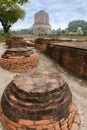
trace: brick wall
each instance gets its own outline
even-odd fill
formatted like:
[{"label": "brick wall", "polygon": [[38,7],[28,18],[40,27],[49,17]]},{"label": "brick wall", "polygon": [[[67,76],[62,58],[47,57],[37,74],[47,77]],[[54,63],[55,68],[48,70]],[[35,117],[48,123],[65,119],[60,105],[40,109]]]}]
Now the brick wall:
[{"label": "brick wall", "polygon": [[85,79],[87,79],[87,50],[73,47],[57,45],[49,44],[48,46],[47,44],[46,54],[50,56],[59,64],[63,66],[68,70],[72,72],[76,75],[81,77]]},{"label": "brick wall", "polygon": [[30,73],[25,73],[20,75],[16,75],[14,78],[8,85],[4,91],[1,100],[0,111],[1,123],[3,127],[7,130],[79,130],[80,120],[80,116],[79,116],[77,107],[74,103],[72,99],[72,95],[67,83],[65,81],[59,74],[58,72],[52,73],[45,71],[42,72],[35,69],[35,70],[30,71]]},{"label": "brick wall", "polygon": [[11,58],[11,56],[8,58],[0,58],[0,63],[1,67],[2,67],[7,70],[9,70],[13,72],[22,72],[32,68],[36,67],[38,62],[38,56],[35,54],[33,54],[26,57],[24,56],[14,56],[16,57],[12,56]]},{"label": "brick wall", "polygon": [[68,117],[69,118],[64,119],[66,118],[62,118],[61,120],[57,121],[52,120],[50,117],[50,119],[38,120],[40,121],[25,120],[24,119],[18,120],[20,121],[16,123],[12,121],[8,118],[6,117],[2,111],[2,108],[0,111],[0,115],[2,126],[5,130],[79,130],[79,126],[81,121],[80,122],[80,117],[78,113],[77,112],[77,108],[75,104],[73,102],[69,109],[70,113]]}]

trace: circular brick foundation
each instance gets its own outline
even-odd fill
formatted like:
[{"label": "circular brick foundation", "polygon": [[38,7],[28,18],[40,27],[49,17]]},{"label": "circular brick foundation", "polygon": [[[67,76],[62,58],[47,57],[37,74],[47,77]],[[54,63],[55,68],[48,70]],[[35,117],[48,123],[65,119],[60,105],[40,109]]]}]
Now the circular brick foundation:
[{"label": "circular brick foundation", "polygon": [[8,47],[9,48],[16,48],[23,47],[27,47],[27,44],[23,37],[10,37],[6,39],[6,44]]},{"label": "circular brick foundation", "polygon": [[67,84],[61,77],[58,73],[49,73],[46,71],[42,72],[35,70],[31,71],[30,72],[30,73],[19,75],[21,76],[15,76],[12,82],[8,85],[4,91],[1,101],[1,122],[3,126],[6,130],[79,130],[80,118],[78,113],[76,112],[78,111],[76,106],[73,102],[72,99],[72,95],[69,88]]},{"label": "circular brick foundation", "polygon": [[38,62],[38,55],[31,50],[31,49],[27,47],[25,48],[12,48],[7,50],[2,56],[2,58],[0,58],[0,63],[1,67],[2,67],[7,70],[9,70],[13,72],[22,72],[28,70],[26,69],[30,69],[36,67],[36,66]]}]

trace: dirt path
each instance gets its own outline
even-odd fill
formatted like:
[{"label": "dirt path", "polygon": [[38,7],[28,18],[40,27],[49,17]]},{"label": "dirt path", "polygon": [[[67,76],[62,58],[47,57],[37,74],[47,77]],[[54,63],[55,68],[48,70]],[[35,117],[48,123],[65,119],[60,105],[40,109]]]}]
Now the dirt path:
[{"label": "dirt path", "polygon": [[[73,95],[75,101],[78,107],[81,118],[81,123],[80,130],[86,130],[87,128],[87,82],[84,83],[83,81],[70,75],[59,66],[55,63],[48,57],[47,57],[44,55],[38,52],[39,56],[39,61],[37,69],[42,70],[46,70],[52,72],[56,71],[60,72],[60,73],[63,77],[68,83]],[[3,69],[0,66],[0,99],[1,97],[1,96],[3,92],[3,91],[6,86],[13,78],[15,74],[16,73],[13,73]],[[4,52],[6,48],[4,44],[0,44],[0,55]],[[2,130],[1,125],[0,126],[0,130]]]}]

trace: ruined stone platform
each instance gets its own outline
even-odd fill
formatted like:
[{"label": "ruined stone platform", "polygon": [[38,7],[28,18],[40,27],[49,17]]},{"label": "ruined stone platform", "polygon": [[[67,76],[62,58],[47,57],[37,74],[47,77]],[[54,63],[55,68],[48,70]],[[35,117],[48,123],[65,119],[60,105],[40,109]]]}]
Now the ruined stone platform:
[{"label": "ruined stone platform", "polygon": [[86,70],[87,66],[87,39],[49,39],[41,38],[37,38],[35,42],[35,48],[49,56],[59,64],[65,68],[69,72],[75,75],[76,76],[81,77],[79,78],[87,79],[87,68]]},{"label": "ruined stone platform", "polygon": [[6,39],[6,44],[8,47],[9,48],[16,48],[23,47],[27,47],[26,41],[25,41],[23,37],[18,37],[14,36],[16,37],[12,36],[14,37],[10,37]]},{"label": "ruined stone platform", "polygon": [[3,126],[6,130],[79,130],[80,119],[76,105],[74,104],[72,99],[72,95],[67,83],[62,78],[57,71],[57,73],[51,73],[47,71],[40,71],[34,70],[27,73],[20,75],[15,76],[14,78],[9,84],[4,91],[1,101],[1,110],[0,108],[1,116],[1,122]]},{"label": "ruined stone platform", "polygon": [[2,67],[7,70],[9,70],[13,72],[22,72],[32,68],[36,67],[36,66],[38,62],[38,56],[35,52],[34,53],[30,47],[27,47],[27,44],[22,37],[10,37],[12,38],[8,38],[6,42],[6,43],[8,46],[8,48],[4,53],[0,59],[0,63],[1,67]]}]

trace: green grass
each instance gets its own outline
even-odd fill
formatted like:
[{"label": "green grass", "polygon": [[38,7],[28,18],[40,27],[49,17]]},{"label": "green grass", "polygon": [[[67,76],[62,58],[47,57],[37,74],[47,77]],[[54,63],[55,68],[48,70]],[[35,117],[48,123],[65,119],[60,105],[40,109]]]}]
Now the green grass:
[{"label": "green grass", "polygon": [[7,40],[5,39],[11,36],[13,36],[13,34],[9,33],[6,34],[2,32],[0,32],[0,43],[5,42]]},{"label": "green grass", "polygon": [[3,36],[0,32],[0,43],[3,42],[5,42],[6,39],[5,36]]},{"label": "green grass", "polygon": [[85,38],[86,40],[87,36],[79,35],[62,35],[64,36],[60,36],[64,38],[74,39],[78,39]]}]

